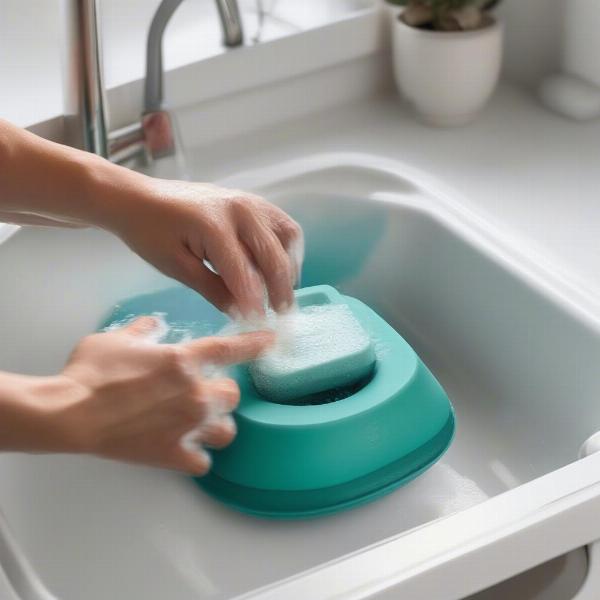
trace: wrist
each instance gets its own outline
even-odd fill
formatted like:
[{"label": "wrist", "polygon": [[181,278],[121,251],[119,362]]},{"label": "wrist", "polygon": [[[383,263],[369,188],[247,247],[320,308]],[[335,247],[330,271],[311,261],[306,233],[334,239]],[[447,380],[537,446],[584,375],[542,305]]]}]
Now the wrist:
[{"label": "wrist", "polygon": [[114,164],[96,155],[43,139],[0,120],[0,164],[3,174],[0,189],[0,212],[14,216],[16,221],[18,215],[32,215],[46,218],[59,223],[63,222],[74,225],[93,225],[110,229],[130,199],[141,192],[142,198],[149,178]]},{"label": "wrist", "polygon": [[26,376],[8,373],[0,373],[0,449],[7,451],[27,451],[31,452],[60,451],[63,445],[52,415],[57,405],[56,399],[60,397],[59,388],[59,382],[52,377],[38,377]]},{"label": "wrist", "polygon": [[84,433],[71,416],[72,410],[86,395],[82,387],[62,375],[45,377],[32,377],[9,374],[3,374],[0,383],[2,390],[0,401],[0,410],[2,414],[0,421],[0,447],[5,450],[32,452],[85,452]]},{"label": "wrist", "polygon": [[127,230],[129,224],[136,218],[138,209],[151,194],[152,186],[152,178],[115,164],[91,154],[85,170],[85,189],[87,217],[89,224],[99,227],[120,236]]},{"label": "wrist", "polygon": [[50,452],[83,453],[89,450],[89,422],[85,419],[80,417],[81,409],[89,395],[87,388],[67,376],[61,374],[51,377],[39,378],[34,387],[33,393],[36,399],[39,419],[38,431],[45,451]]}]

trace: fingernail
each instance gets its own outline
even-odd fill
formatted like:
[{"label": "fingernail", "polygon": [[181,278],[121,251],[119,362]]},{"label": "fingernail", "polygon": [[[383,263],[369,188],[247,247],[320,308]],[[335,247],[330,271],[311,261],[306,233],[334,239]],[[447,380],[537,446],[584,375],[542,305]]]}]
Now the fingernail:
[{"label": "fingernail", "polygon": [[237,433],[237,426],[235,420],[229,415],[224,415],[226,416],[222,417],[222,422],[225,427],[228,431],[230,433],[234,435]]},{"label": "fingernail", "polygon": [[303,234],[300,237],[292,241],[287,248],[287,252],[294,269],[294,285],[300,285],[301,279],[301,273],[304,260],[304,255],[305,251]]},{"label": "fingernail", "polygon": [[213,461],[212,462],[212,457],[210,453],[204,449],[203,449],[198,452],[198,456],[204,460],[209,470],[211,468]]},{"label": "fingernail", "polygon": [[250,309],[246,314],[245,319],[250,322],[254,322],[261,318],[261,315],[259,311],[255,309]]},{"label": "fingernail", "polygon": [[278,304],[275,308],[278,313],[284,313],[288,312],[289,308],[289,303],[286,301],[282,301],[278,303]]},{"label": "fingernail", "polygon": [[255,325],[265,318],[265,313],[261,303],[253,303],[254,307],[248,307],[243,310],[236,306],[233,306],[226,310],[228,316],[235,322],[245,325]]},{"label": "fingernail", "polygon": [[227,405],[226,401],[219,397],[211,398],[209,402],[207,403],[208,409],[202,429],[204,431],[206,427],[218,422],[226,415],[231,412]]},{"label": "fingernail", "polygon": [[239,321],[241,318],[241,313],[239,309],[234,305],[230,305],[225,311],[226,314],[234,321]]},{"label": "fingernail", "polygon": [[217,399],[214,404],[214,410],[215,418],[219,419],[229,415],[232,411],[227,401],[223,399]]},{"label": "fingernail", "polygon": [[166,337],[169,332],[169,326],[166,321],[166,313],[159,313],[157,312],[152,315],[154,322],[152,329],[146,334],[146,339],[153,342],[157,343],[161,341]]},{"label": "fingernail", "polygon": [[281,316],[288,314],[292,312],[296,309],[296,303],[295,298],[291,302],[285,301],[280,302],[276,310]]},{"label": "fingernail", "polygon": [[188,451],[195,452],[199,451],[201,445],[199,439],[200,432],[198,428],[195,428],[182,436],[180,440],[180,444],[182,448]]}]

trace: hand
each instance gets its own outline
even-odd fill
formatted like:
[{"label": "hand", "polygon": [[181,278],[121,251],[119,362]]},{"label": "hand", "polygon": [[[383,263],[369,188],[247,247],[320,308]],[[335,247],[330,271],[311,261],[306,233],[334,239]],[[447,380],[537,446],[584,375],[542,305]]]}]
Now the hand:
[{"label": "hand", "polygon": [[110,458],[176,469],[200,475],[206,473],[210,467],[210,456],[205,452],[190,449],[182,445],[182,437],[192,431],[198,431],[198,442],[210,447],[223,447],[231,442],[235,434],[235,425],[228,413],[236,407],[240,396],[237,385],[232,379],[206,379],[201,376],[201,365],[221,365],[252,360],[272,343],[273,335],[268,331],[221,338],[202,338],[180,345],[158,344],[152,341],[160,322],[153,317],[142,317],[122,329],[88,336],[77,346],[54,387],[55,400],[49,417],[54,435],[61,441],[53,443],[61,450],[90,453]]},{"label": "hand", "polygon": [[[147,178],[146,183],[136,196],[121,204],[114,216],[111,228],[136,252],[166,274],[197,290],[222,311],[248,318],[264,314],[264,287],[268,292],[270,304],[276,311],[284,311],[294,304],[293,287],[299,277],[303,253],[303,239],[301,227],[283,211],[258,196],[237,190],[224,189],[208,184],[161,180]],[[209,268],[204,261],[208,261],[218,274]]]},{"label": "hand", "polygon": [[[263,291],[266,286],[270,303],[275,310],[283,311],[293,303],[292,285],[298,279],[303,253],[302,230],[286,213],[256,195],[206,184],[155,179],[119,166],[97,156],[50,142],[0,120],[0,162],[5,166],[0,182],[0,219],[16,223],[65,226],[69,227],[98,226],[117,234],[136,252],[166,274],[195,289],[223,311],[248,317],[263,313]],[[206,265],[205,261],[211,263],[218,275]]]}]

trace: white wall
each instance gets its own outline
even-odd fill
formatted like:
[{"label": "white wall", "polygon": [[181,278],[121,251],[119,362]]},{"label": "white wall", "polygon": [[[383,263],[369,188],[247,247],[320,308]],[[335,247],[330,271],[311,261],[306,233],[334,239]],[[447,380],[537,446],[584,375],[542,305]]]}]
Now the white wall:
[{"label": "white wall", "polygon": [[7,119],[20,125],[29,125],[33,119],[41,120],[53,117],[62,110],[62,89],[59,46],[60,42],[59,11],[61,0],[0,0],[0,117]]},{"label": "white wall", "polygon": [[[60,7],[61,0],[0,0],[0,116],[24,126],[55,116],[62,112],[62,93],[60,51],[61,34]],[[562,7],[567,0],[504,0],[498,11],[507,24],[506,72],[509,77],[525,84],[532,84],[557,66],[562,17]],[[154,7],[158,5],[159,0],[102,0],[105,34],[110,41],[105,63],[108,84],[117,85],[123,78],[123,70],[132,68],[141,72],[144,53],[142,28],[147,27]],[[179,12],[170,29],[171,34],[186,30],[196,22],[202,11],[216,12],[210,0],[189,0]],[[177,45],[199,45],[199,36],[206,45],[208,35],[218,38],[219,32],[216,26],[201,35],[177,36],[177,43],[167,40],[166,64],[177,63]],[[119,44],[113,43],[116,35],[121,40]]]},{"label": "white wall", "polygon": [[570,0],[504,0],[496,12],[505,20],[506,28],[505,71],[509,77],[521,83],[535,85],[540,78],[558,67],[561,42],[564,5]]}]

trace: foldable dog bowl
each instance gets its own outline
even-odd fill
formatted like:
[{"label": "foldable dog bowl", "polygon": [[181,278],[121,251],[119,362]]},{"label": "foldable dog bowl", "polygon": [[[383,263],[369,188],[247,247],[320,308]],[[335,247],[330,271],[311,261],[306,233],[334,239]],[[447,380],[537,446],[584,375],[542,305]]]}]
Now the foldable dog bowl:
[{"label": "foldable dog bowl", "polygon": [[[298,518],[319,516],[350,508],[375,499],[412,480],[438,460],[450,444],[454,430],[453,409],[443,389],[405,340],[377,314],[358,300],[341,295],[330,286],[317,286],[296,292],[300,307],[338,303],[346,305],[378,349],[374,365],[372,343],[348,354],[341,351],[325,370],[318,361],[312,366],[301,369],[293,375],[294,399],[292,405],[287,394],[283,401],[264,397],[257,390],[250,373],[257,365],[234,367],[233,374],[241,389],[241,401],[235,416],[239,434],[228,448],[213,453],[213,468],[209,474],[195,480],[206,492],[235,509],[258,516],[274,518]],[[327,372],[335,370],[336,364],[346,371],[354,365],[362,373],[344,388],[323,392]],[[309,381],[306,397],[296,397],[301,386],[295,380],[303,374]],[[282,378],[280,373],[270,371],[271,376]]]}]

